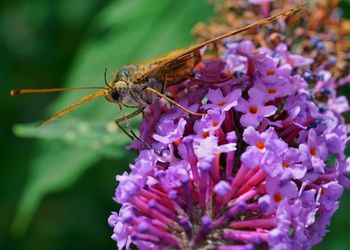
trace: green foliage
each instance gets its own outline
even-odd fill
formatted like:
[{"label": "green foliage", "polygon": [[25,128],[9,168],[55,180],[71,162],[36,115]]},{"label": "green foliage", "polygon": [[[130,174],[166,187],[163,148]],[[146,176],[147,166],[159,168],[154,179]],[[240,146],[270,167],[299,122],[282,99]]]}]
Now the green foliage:
[{"label": "green foliage", "polygon": [[[164,0],[160,1],[148,0],[124,0],[113,2],[104,9],[93,22],[83,46],[79,48],[79,52],[72,66],[71,72],[66,86],[84,86],[88,83],[103,86],[103,70],[106,65],[110,69],[114,69],[128,63],[135,62],[161,55],[166,52],[189,44],[192,39],[190,35],[190,30],[196,22],[204,20],[211,14],[210,8],[202,1],[180,1]],[[111,133],[107,131],[105,127],[108,121],[112,121],[119,113],[116,107],[106,102],[97,100],[92,104],[88,104],[69,115],[71,119],[65,118],[46,127],[36,128],[32,125],[18,125],[13,129],[18,136],[40,138],[35,154],[30,163],[31,172],[20,202],[18,211],[12,228],[19,234],[25,231],[31,218],[45,195],[69,187],[89,168],[105,156],[114,157],[119,160],[127,155],[125,147],[129,139],[119,131]],[[77,93],[64,93],[48,109],[48,115],[61,109],[79,98]],[[120,169],[119,174],[126,166],[118,166]]]},{"label": "green foliage", "polygon": [[118,158],[126,154],[121,146],[129,142],[129,138],[120,133],[122,133],[113,122],[108,122],[110,123],[95,121],[87,122],[80,120],[69,118],[58,121],[54,124],[51,124],[38,129],[35,125],[31,124],[23,125],[16,125],[14,128],[14,132],[17,136],[24,137],[44,139],[48,139],[52,140],[50,143],[62,142],[69,146],[85,150],[91,150],[94,154],[112,158]]},{"label": "green foliage", "polygon": [[350,11],[349,13],[350,7],[350,0],[342,0],[340,4],[340,6],[342,10],[343,13],[342,13],[345,18],[349,19],[350,17]]}]

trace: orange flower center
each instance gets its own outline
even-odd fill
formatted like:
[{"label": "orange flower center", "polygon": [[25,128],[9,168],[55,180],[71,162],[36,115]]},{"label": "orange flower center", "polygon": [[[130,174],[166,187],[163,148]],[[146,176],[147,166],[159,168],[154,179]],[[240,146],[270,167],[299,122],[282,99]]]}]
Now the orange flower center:
[{"label": "orange flower center", "polygon": [[282,165],[284,168],[288,168],[289,167],[289,163],[284,160],[282,164]]},{"label": "orange flower center", "polygon": [[269,88],[267,92],[270,94],[275,94],[277,91],[277,89],[273,88]]},{"label": "orange flower center", "polygon": [[276,203],[277,203],[281,202],[283,198],[280,192],[276,192],[278,193],[274,194],[273,198]]},{"label": "orange flower center", "polygon": [[265,149],[265,145],[263,141],[261,140],[260,140],[256,143],[256,147],[260,149],[261,150]]},{"label": "orange flower center", "polygon": [[215,127],[219,125],[219,122],[217,121],[213,121],[212,123],[212,127]]},{"label": "orange flower center", "polygon": [[202,134],[202,138],[206,138],[209,137],[210,133],[209,135],[209,132],[203,132]]},{"label": "orange flower center", "polygon": [[254,106],[250,106],[249,108],[249,112],[253,114],[256,114],[258,111],[258,107]]},{"label": "orange flower center", "polygon": [[222,101],[218,103],[219,106],[223,106],[228,102],[224,101]]},{"label": "orange flower center", "polygon": [[269,70],[265,72],[267,73],[266,74],[270,76],[275,75],[275,71],[273,70]]},{"label": "orange flower center", "polygon": [[228,76],[232,76],[233,75],[233,71],[229,69],[226,71],[226,73]]},{"label": "orange flower center", "polygon": [[310,149],[310,153],[312,156],[316,156],[317,154],[317,149],[315,147],[311,147]]}]

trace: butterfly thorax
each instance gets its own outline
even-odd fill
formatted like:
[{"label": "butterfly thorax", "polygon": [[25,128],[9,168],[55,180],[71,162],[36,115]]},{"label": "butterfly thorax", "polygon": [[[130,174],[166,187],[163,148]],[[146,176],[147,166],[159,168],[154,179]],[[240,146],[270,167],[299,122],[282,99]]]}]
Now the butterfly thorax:
[{"label": "butterfly thorax", "polygon": [[162,92],[163,83],[159,80],[154,77],[149,77],[145,79],[140,79],[140,77],[145,71],[149,67],[135,64],[130,64],[121,68],[109,84],[109,96],[106,97],[109,101],[118,103],[122,104],[126,106],[141,107],[154,103],[158,98],[156,95],[152,94],[147,91],[147,87],[150,87]]}]

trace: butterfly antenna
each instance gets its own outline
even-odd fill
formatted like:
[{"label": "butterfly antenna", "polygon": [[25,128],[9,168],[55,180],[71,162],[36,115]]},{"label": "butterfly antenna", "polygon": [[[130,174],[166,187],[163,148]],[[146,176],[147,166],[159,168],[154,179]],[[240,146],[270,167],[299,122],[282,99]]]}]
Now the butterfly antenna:
[{"label": "butterfly antenna", "polygon": [[61,92],[68,91],[83,90],[102,89],[107,89],[104,87],[78,87],[76,88],[59,88],[41,89],[15,89],[11,90],[10,94],[11,96],[15,96],[23,94],[29,94],[42,93]]},{"label": "butterfly antenna", "polygon": [[104,72],[104,80],[106,85],[110,90],[111,86],[108,84],[107,79],[107,67],[106,65]]},{"label": "butterfly antenna", "polygon": [[84,104],[98,97],[107,96],[108,94],[108,90],[104,89],[102,89],[94,93],[88,95],[84,97],[75,103],[74,103],[61,111],[55,114],[51,117],[41,122],[37,125],[37,127],[45,125],[54,121],[58,119],[76,109],[83,104]]},{"label": "butterfly antenna", "polygon": [[181,109],[187,112],[192,115],[201,116],[206,115],[206,113],[200,113],[194,112],[186,108],[180,104],[168,97],[164,95],[158,91],[150,87],[147,87],[146,90],[155,94],[161,98],[165,99],[167,101],[175,106],[176,106]]}]

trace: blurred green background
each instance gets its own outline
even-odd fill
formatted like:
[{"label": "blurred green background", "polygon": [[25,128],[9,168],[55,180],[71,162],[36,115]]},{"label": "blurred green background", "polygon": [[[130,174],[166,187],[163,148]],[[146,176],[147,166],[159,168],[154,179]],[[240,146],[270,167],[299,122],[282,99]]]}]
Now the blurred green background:
[{"label": "blurred green background", "polygon": [[[115,244],[110,238],[112,231],[106,222],[110,212],[118,209],[112,199],[116,185],[115,175],[122,173],[133,160],[135,153],[124,150],[129,140],[125,136],[108,130],[108,122],[120,116],[117,107],[101,99],[86,105],[64,119],[41,129],[33,129],[29,126],[13,126],[22,123],[30,123],[45,118],[83,96],[85,92],[9,97],[10,89],[17,88],[75,86],[102,86],[104,66],[111,71],[127,63],[141,61],[187,45],[194,41],[190,34],[191,28],[199,21],[206,21],[213,15],[211,7],[203,0],[188,1],[158,0],[31,0],[13,1],[3,0],[0,4],[0,94],[1,141],[0,145],[1,163],[0,186],[0,249],[115,249]],[[339,210],[332,220],[331,231],[318,249],[349,249],[350,241],[347,230],[350,225],[350,197],[348,191],[344,196]],[[348,9],[348,4],[344,1],[343,8]]]}]

